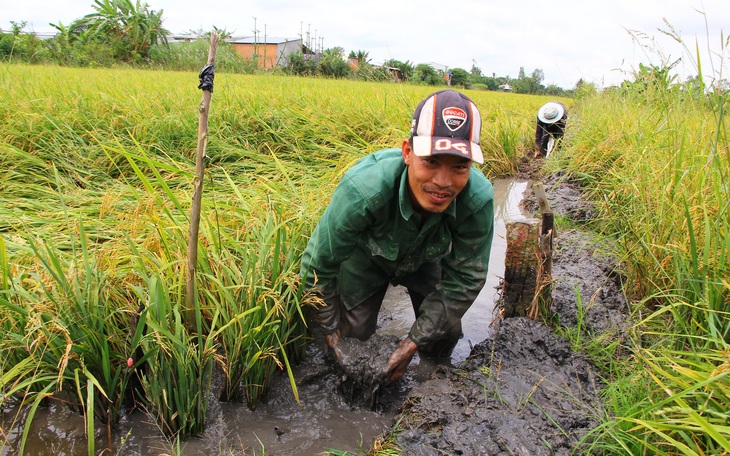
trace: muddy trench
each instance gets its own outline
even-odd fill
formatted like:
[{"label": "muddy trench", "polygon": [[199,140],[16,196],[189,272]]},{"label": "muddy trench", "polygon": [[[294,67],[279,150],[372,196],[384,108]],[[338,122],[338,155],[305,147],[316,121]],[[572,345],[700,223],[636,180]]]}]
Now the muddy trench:
[{"label": "muddy trench", "polygon": [[[467,360],[454,368],[438,368],[428,381],[418,384],[409,393],[398,417],[403,420],[397,442],[403,453],[410,455],[564,455],[589,453],[578,442],[600,423],[604,414],[599,396],[602,385],[596,370],[582,355],[573,352],[567,339],[554,335],[552,327],[523,317],[501,319],[486,339],[475,346]],[[555,233],[552,260],[551,316],[555,324],[567,328],[573,337],[590,338],[600,337],[610,341],[622,338],[628,324],[628,311],[617,260],[607,253],[610,249],[587,232],[569,230]],[[593,216],[593,209],[583,198],[579,187],[558,173],[542,180],[553,213],[572,219],[578,226]],[[536,196],[528,190],[521,205],[529,214],[538,215]]]},{"label": "muddy trench", "polygon": [[[505,266],[505,220],[526,220],[537,216],[527,179],[494,180],[496,225],[487,284],[462,321],[464,334],[450,358],[439,363],[415,356],[405,376],[389,388],[380,388],[375,395],[362,396],[363,385],[336,371],[324,357],[318,343],[309,344],[307,360],[294,368],[302,404],[296,403],[284,374],[273,380],[268,398],[252,412],[243,404],[219,403],[211,390],[208,425],[205,435],[179,443],[184,455],[252,454],[261,455],[318,455],[330,449],[358,454],[369,449],[374,440],[390,430],[398,419],[403,430],[396,440],[404,454],[525,455],[568,454],[579,438],[598,423],[600,381],[590,365],[572,351],[566,341],[553,335],[550,327],[521,317],[498,320],[495,310]],[[618,337],[625,323],[625,303],[620,292],[620,277],[614,272],[615,264],[589,236],[576,232],[557,234],[553,270],[553,309],[562,324],[574,325],[579,321],[590,331],[615,331]],[[39,411],[34,420],[27,445],[27,454],[56,456],[86,454],[83,419],[59,405]],[[389,289],[380,316],[377,338],[352,348],[353,365],[367,367],[368,350],[381,352],[375,358],[384,362],[397,341],[406,335],[414,319],[409,299],[402,288]],[[173,455],[178,447],[164,438],[151,417],[138,412],[125,417],[114,434],[116,455]],[[574,186],[555,176],[546,182],[546,189],[556,212],[588,217],[591,208],[585,206]],[[11,442],[19,440],[22,428],[5,430]],[[583,298],[582,306],[576,306],[576,289]],[[2,456],[14,454],[8,447],[0,452]]]}]

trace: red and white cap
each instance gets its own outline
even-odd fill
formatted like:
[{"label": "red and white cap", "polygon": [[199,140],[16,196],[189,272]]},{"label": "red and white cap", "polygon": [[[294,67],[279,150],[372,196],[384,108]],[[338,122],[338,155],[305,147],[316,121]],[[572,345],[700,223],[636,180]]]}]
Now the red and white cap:
[{"label": "red and white cap", "polygon": [[413,150],[416,156],[422,157],[446,154],[461,156],[480,164],[484,162],[483,155],[480,145],[481,115],[475,104],[467,97],[459,92],[452,90],[442,90],[432,94],[420,103],[415,111],[410,131],[413,143]]}]

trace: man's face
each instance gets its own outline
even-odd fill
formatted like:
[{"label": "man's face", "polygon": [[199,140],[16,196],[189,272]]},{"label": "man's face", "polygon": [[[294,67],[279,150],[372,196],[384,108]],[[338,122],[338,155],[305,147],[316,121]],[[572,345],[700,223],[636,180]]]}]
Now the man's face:
[{"label": "man's face", "polygon": [[424,215],[443,212],[464,188],[468,181],[472,162],[468,159],[453,155],[442,155],[427,157],[419,157],[414,154],[408,140],[402,144],[403,159],[408,167],[408,181],[411,199],[414,208],[419,214]]}]

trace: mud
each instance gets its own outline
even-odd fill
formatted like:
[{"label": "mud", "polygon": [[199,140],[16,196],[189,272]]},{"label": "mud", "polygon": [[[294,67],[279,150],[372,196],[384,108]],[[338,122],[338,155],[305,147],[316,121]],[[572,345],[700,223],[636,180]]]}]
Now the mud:
[{"label": "mud", "polygon": [[557,323],[563,326],[574,328],[581,324],[587,334],[617,337],[622,337],[629,325],[627,301],[622,291],[624,278],[617,267],[617,260],[607,253],[608,244],[597,240],[586,234],[579,231],[569,231],[558,236],[553,264],[555,281],[552,293],[553,301],[551,309],[557,317]]},{"label": "mud", "polygon": [[590,365],[579,356],[571,352],[569,343],[553,334],[545,325],[523,318],[505,319],[496,335],[475,346],[470,357],[460,368],[439,370],[438,378],[427,381],[409,394],[402,411],[409,428],[398,436],[397,442],[403,453],[410,455],[515,455],[568,454],[583,433],[597,424],[597,396],[600,386]]},{"label": "mud", "polygon": [[[561,171],[547,176],[540,176],[536,174],[529,175],[522,175],[532,183],[537,182],[542,183],[552,210],[555,214],[565,216],[576,222],[586,222],[595,216],[595,209],[577,180],[571,179],[565,172]],[[539,211],[537,202],[531,190],[527,189],[520,204],[526,212],[537,215]]]},{"label": "mud", "polygon": [[[589,232],[577,230],[571,230],[564,232],[557,231],[554,244],[553,267],[554,284],[552,293],[553,301],[552,309],[559,325],[570,327],[584,325],[588,333],[621,336],[625,331],[629,323],[627,319],[628,312],[626,299],[623,293],[623,277],[620,272],[620,261],[609,253],[613,248],[609,240],[598,238]],[[543,184],[552,210],[556,214],[565,216],[578,223],[590,220],[595,214],[595,210],[578,183],[569,179],[562,171],[540,179]],[[521,204],[526,211],[537,214],[538,210],[537,203],[531,191],[527,190]]]},{"label": "mud", "polygon": [[381,335],[376,333],[366,341],[361,341],[351,338],[343,338],[339,347],[343,356],[338,366],[339,380],[339,388],[349,405],[356,407],[366,407],[371,410],[377,410],[378,393],[383,385],[382,374],[386,366],[386,361],[396,348],[400,338],[393,335]]}]

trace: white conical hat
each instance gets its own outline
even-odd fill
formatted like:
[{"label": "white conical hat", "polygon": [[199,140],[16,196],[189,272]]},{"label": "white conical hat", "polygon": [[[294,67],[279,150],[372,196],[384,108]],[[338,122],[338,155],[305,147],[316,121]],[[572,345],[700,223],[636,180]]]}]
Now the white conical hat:
[{"label": "white conical hat", "polygon": [[554,102],[548,102],[539,108],[537,116],[540,121],[544,123],[551,124],[556,122],[560,120],[563,116],[565,112],[564,107],[560,103]]}]

